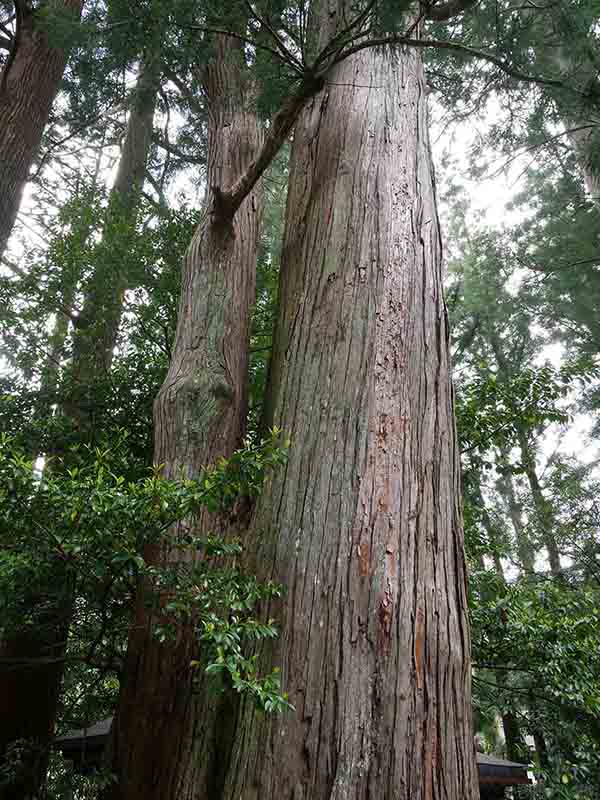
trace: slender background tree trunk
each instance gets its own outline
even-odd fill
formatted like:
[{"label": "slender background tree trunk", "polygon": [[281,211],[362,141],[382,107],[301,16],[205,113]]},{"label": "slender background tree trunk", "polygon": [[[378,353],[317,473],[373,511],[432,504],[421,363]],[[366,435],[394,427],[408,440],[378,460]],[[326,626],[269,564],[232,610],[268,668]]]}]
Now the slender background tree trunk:
[{"label": "slender background tree trunk", "polygon": [[[17,28],[14,47],[0,78],[0,259],[4,252],[18,213],[24,187],[41,142],[42,135],[48,120],[52,104],[59,89],[68,55],[62,48],[53,46],[48,34],[36,26],[36,13],[22,0],[15,3],[17,10]],[[80,16],[84,0],[65,0],[60,5],[72,12],[74,20]]]},{"label": "slender background tree trunk", "polygon": [[517,433],[522,463],[532,496],[534,509],[542,539],[547,551],[551,574],[555,577],[561,577],[562,571],[559,547],[553,529],[553,518],[552,507],[544,495],[537,473],[535,457],[525,431],[519,425]]},{"label": "slender background tree trunk", "polygon": [[[254,522],[256,568],[260,576],[285,585],[285,601],[266,612],[281,621],[281,636],[264,660],[278,666],[295,712],[267,718],[246,702],[240,711],[232,760],[222,796],[228,800],[419,800],[476,798],[477,790],[470,702],[470,661],[458,463],[449,371],[447,319],[442,294],[441,248],[428,139],[424,77],[419,53],[374,49],[353,56],[328,74],[328,85],[306,108],[295,128],[280,289],[280,312],[270,379],[274,422],[292,436],[289,464],[266,485]],[[324,28],[332,21],[328,8]]]},{"label": "slender background tree trunk", "polygon": [[[525,529],[522,516],[522,508],[517,498],[513,479],[511,474],[504,474],[498,482],[498,487],[504,500],[515,536],[516,547],[520,565],[524,573],[530,575],[534,574],[535,560],[535,549]],[[510,464],[509,453],[503,449],[500,454],[501,463],[506,467]]]},{"label": "slender background tree trunk", "polygon": [[103,243],[107,248],[106,258],[99,262],[87,288],[85,300],[74,343],[74,378],[89,395],[88,402],[93,404],[95,384],[110,372],[122,315],[125,291],[131,283],[131,277],[124,265],[127,261],[127,234],[134,231],[139,212],[139,203],[152,144],[153,124],[163,67],[162,48],[156,44],[141,60],[140,72],[132,100],[125,138],[114,185],[111,191],[106,224],[103,233]]},{"label": "slender background tree trunk", "polygon": [[[548,558],[551,572],[554,577],[560,577],[562,572],[559,547],[554,534],[552,509],[550,504],[544,495],[537,473],[535,455],[532,450],[525,427],[519,422],[517,426],[517,441],[521,455],[521,462],[530,488],[537,525],[548,554]],[[498,375],[503,381],[508,382],[511,375],[511,369],[502,348],[502,344],[494,333],[489,340],[498,366]],[[526,561],[529,561],[524,551],[522,554]]]}]

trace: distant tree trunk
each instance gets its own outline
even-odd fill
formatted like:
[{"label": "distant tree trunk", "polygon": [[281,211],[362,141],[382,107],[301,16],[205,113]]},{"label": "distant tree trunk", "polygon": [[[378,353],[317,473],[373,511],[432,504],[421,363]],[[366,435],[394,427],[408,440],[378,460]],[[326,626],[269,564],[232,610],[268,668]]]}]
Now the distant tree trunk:
[{"label": "distant tree trunk", "polygon": [[491,516],[482,493],[480,484],[477,478],[477,482],[473,481],[471,485],[471,490],[474,502],[478,508],[481,516],[481,521],[487,536],[495,571],[504,582],[504,574],[501,559],[499,552],[500,543],[500,532]]},{"label": "distant tree trunk", "polygon": [[[591,199],[596,205],[600,205],[600,171],[597,164],[598,136],[597,114],[594,100],[598,95],[598,73],[595,55],[591,58],[582,60],[579,48],[576,60],[566,46],[548,48],[550,62],[564,74],[570,77],[570,82],[579,84],[582,94],[590,90],[590,99],[587,104],[583,98],[569,104],[556,100],[558,110],[567,133],[567,137],[573,148],[585,188]],[[588,41],[589,54],[595,54],[595,43]],[[551,28],[551,15],[548,15],[546,24]],[[548,33],[553,36],[551,29]]]},{"label": "distant tree trunk", "polygon": [[[243,78],[242,49],[232,38],[218,36],[215,56],[206,69],[205,80],[209,119],[207,193],[205,213],[189,247],[185,261],[178,327],[169,372],[155,402],[155,462],[164,464],[166,477],[175,477],[181,469],[191,477],[220,456],[228,456],[241,444],[247,413],[247,369],[250,310],[255,297],[255,277],[263,194],[259,184],[245,199],[233,219],[223,219],[214,203],[220,190],[229,188],[245,171],[259,151],[264,136],[252,104],[253,90]],[[182,800],[211,797],[211,775],[221,720],[215,720],[216,700],[199,711],[192,689],[190,662],[199,647],[191,630],[179,629],[177,643],[159,644],[151,630],[158,617],[144,606],[144,589],[140,587],[118,711],[113,728],[113,768],[118,781],[107,793],[114,800]],[[156,563],[173,556],[167,542],[146,555]]]},{"label": "distant tree trunk", "polygon": [[549,767],[550,762],[546,740],[544,734],[540,728],[534,726],[533,731],[533,736],[540,769],[544,770]]},{"label": "distant tree trunk", "polygon": [[[598,138],[597,112],[596,105],[598,94],[598,73],[596,57],[596,42],[589,36],[585,48],[580,44],[573,50],[565,39],[565,32],[570,27],[569,10],[558,3],[554,8],[550,10],[532,7],[524,13],[525,17],[535,17],[537,23],[544,32],[548,41],[541,52],[541,56],[553,70],[558,72],[569,87],[578,90],[577,94],[558,95],[553,98],[576,158],[586,191],[596,205],[600,205],[600,171],[597,164]],[[581,36],[581,30],[577,28],[571,32],[576,36]],[[586,58],[582,56],[587,48]]]},{"label": "distant tree trunk", "polygon": [[[553,530],[553,517],[551,505],[544,495],[537,474],[535,456],[530,445],[527,430],[518,420],[516,424],[517,440],[521,455],[521,463],[529,484],[532,497],[537,525],[548,554],[550,569],[553,576],[558,577],[562,574],[559,549]],[[489,339],[497,362],[499,376],[505,381],[509,380],[511,371],[498,337],[493,333]],[[523,555],[528,558],[524,551]]]},{"label": "distant tree trunk", "polygon": [[[443,298],[441,247],[428,138],[424,77],[420,54],[414,50],[371,49],[360,52],[331,70],[326,88],[308,105],[295,128],[283,251],[279,317],[270,376],[274,422],[292,436],[288,465],[269,480],[259,502],[248,547],[260,578],[276,580],[286,587],[283,602],[267,611],[281,622],[281,637],[263,653],[264,666],[277,665],[295,711],[273,717],[256,712],[250,699],[243,703],[236,725],[236,738],[222,796],[228,800],[459,800],[478,798],[470,701],[470,658],[457,448],[452,409],[447,322]],[[328,10],[321,24],[325,28],[336,12]]]},{"label": "distant tree trunk", "polygon": [[[55,310],[55,318],[48,341],[48,353],[40,371],[38,403],[35,415],[44,427],[49,419],[57,410],[62,369],[60,364],[64,358],[70,336],[72,316],[80,275],[81,252],[86,246],[90,237],[93,223],[91,214],[83,213],[72,220],[61,254],[61,281],[60,304]],[[78,187],[75,192],[76,200],[87,204],[98,190],[97,180],[100,164],[98,159],[95,176],[91,186],[85,188],[81,195]],[[44,437],[40,434],[31,450],[31,456],[34,460],[43,453],[49,454],[49,448],[44,446]]]},{"label": "distant tree trunk", "polygon": [[[528,749],[523,736],[516,708],[510,695],[511,691],[507,674],[502,668],[502,664],[497,665],[501,668],[496,671],[496,680],[499,688],[505,699],[502,702],[501,717],[505,743],[506,755],[508,759],[518,762],[528,762]],[[495,564],[495,569],[502,584],[506,585],[506,579],[501,565]]]},{"label": "distant tree trunk", "polygon": [[[2,642],[0,652],[0,680],[2,688],[0,707],[0,767],[10,775],[9,779],[0,778],[0,800],[37,800],[46,775],[49,755],[49,745],[54,735],[54,726],[63,670],[63,660],[69,620],[71,614],[69,585],[66,572],[58,563],[56,577],[62,589],[61,595],[64,602],[57,613],[56,604],[52,602],[47,615],[44,610],[32,631],[20,631]],[[36,587],[38,594],[23,605],[37,610],[47,599],[40,587]],[[46,586],[47,593],[56,592],[57,586]],[[14,763],[14,755],[20,756]]]},{"label": "distant tree trunk", "polygon": [[[60,367],[69,333],[69,316],[61,310],[58,310],[48,340],[48,352],[41,370],[40,378],[39,399],[36,411],[36,417],[45,423],[53,414],[53,408],[56,404],[58,387],[60,382]],[[72,304],[75,296],[75,284],[66,275],[62,292],[62,302],[65,309],[69,308]],[[36,437],[36,443],[32,449],[31,457],[36,458],[41,452],[40,437]]]},{"label": "distant tree trunk", "polygon": [[560,577],[562,573],[560,558],[560,553],[556,539],[554,535],[552,522],[553,518],[551,505],[544,495],[537,473],[535,459],[525,431],[519,426],[517,433],[523,468],[528,481],[533,500],[536,517],[547,553],[551,572],[554,577]]},{"label": "distant tree trunk", "polygon": [[[45,592],[24,601],[24,607],[44,603],[47,607],[40,625],[15,631],[0,644],[0,676],[3,688],[0,703],[0,762],[8,747],[18,739],[28,740],[31,757],[25,761],[23,781],[12,782],[4,789],[0,783],[0,800],[21,800],[36,796],[45,778],[49,744],[53,737],[73,599],[65,564],[57,557],[52,583]],[[156,70],[141,74],[127,129],[127,134],[118,169],[117,180],[111,194],[113,209],[127,210],[131,213],[143,181],[150,144],[158,78]],[[72,370],[79,379],[83,391],[73,394],[61,410],[81,425],[84,440],[93,425],[94,381],[97,389],[100,365],[107,369],[105,348],[98,348],[95,339],[77,331]],[[47,404],[59,380],[56,363],[50,362],[44,370],[41,401]],[[58,317],[52,337],[53,352],[60,353],[66,332],[66,318]],[[111,320],[102,316],[103,310],[102,306],[93,309],[93,314],[109,329]],[[117,290],[112,282],[105,290],[105,294]],[[24,659],[26,663],[17,668],[14,659]],[[65,288],[68,297],[74,292],[74,285]],[[84,241],[87,236],[83,232],[79,235]]]},{"label": "distant tree trunk", "polygon": [[509,709],[502,712],[502,721],[506,747],[506,755],[508,759],[520,763],[528,763],[529,759],[529,751],[521,732],[517,717],[513,710]]},{"label": "distant tree trunk", "polygon": [[595,119],[595,114],[590,114],[588,118],[578,119],[569,119],[565,121],[565,126],[570,132],[568,137],[574,148],[583,179],[585,187],[590,197],[596,205],[600,205],[600,172],[597,167],[598,137],[597,123]]},{"label": "distant tree trunk", "polygon": [[[504,474],[498,482],[498,487],[504,499],[514,533],[520,566],[525,574],[533,574],[535,562],[535,551],[525,529],[522,517],[522,510],[516,495],[512,475]],[[500,456],[501,463],[507,466],[509,462],[508,453],[501,451]]]},{"label": "distant tree trunk", "polygon": [[125,138],[114,185],[111,191],[101,247],[106,248],[106,258],[99,259],[86,291],[84,304],[74,337],[72,374],[75,390],[66,408],[67,413],[77,418],[85,428],[93,429],[94,408],[99,396],[98,387],[109,375],[123,310],[124,294],[132,279],[124,265],[128,260],[127,244],[129,235],[134,232],[152,141],[153,123],[163,66],[162,49],[157,45],[142,58],[138,80],[132,99]]},{"label": "distant tree trunk", "polygon": [[[28,3],[16,1],[17,25],[14,46],[0,78],[0,259],[3,254],[16,219],[24,188],[32,165],[37,154],[54,99],[59,89],[68,55],[62,48],[54,46],[48,34],[37,26],[36,11],[30,8]],[[63,0],[59,5],[72,12],[74,20],[80,16],[84,0]]]}]

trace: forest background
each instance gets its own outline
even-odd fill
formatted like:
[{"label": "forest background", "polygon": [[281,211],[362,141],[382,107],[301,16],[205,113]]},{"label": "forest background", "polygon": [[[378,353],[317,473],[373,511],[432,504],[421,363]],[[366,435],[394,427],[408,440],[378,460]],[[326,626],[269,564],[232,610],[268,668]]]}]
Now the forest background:
[{"label": "forest background", "polygon": [[[597,457],[600,335],[598,87],[598,3],[593,0],[544,3],[485,2],[336,4],[355,22],[335,31],[319,69],[309,67],[311,19],[308,4],[171,2],[0,2],[0,249],[0,329],[2,360],[0,379],[0,606],[2,614],[0,751],[0,797],[95,797],[112,791],[114,765],[91,776],[77,775],[52,746],[55,736],[114,714],[123,676],[145,646],[130,630],[144,612],[140,586],[153,588],[163,612],[152,617],[152,637],[172,655],[181,629],[194,628],[190,644],[170,662],[227,718],[233,694],[271,716],[294,714],[277,661],[256,659],[255,645],[276,640],[282,623],[275,611],[288,589],[267,577],[230,528],[252,516],[264,482],[284,470],[303,440],[274,425],[268,375],[281,296],[279,282],[293,124],[320,93],[344,88],[328,71],[359,56],[351,48],[383,50],[393,39],[424,58],[441,208],[469,580],[468,598],[472,637],[474,727],[480,749],[531,764],[539,783],[526,796],[594,798],[600,783],[600,555]],[[202,231],[207,215],[242,225],[233,259],[256,266],[256,276],[237,282],[218,346],[248,379],[234,411],[200,447],[183,440],[176,416],[156,427],[169,402],[160,387],[177,363],[178,311],[182,291],[209,342],[222,306],[221,261],[199,289],[192,278],[207,261]],[[206,775],[182,767],[169,785],[221,785],[223,742],[210,731],[209,713],[198,739],[206,749]],[[225,383],[220,390],[192,409],[201,421],[230,400]],[[507,213],[480,214],[503,180],[510,185]],[[121,715],[119,740],[146,712],[138,696]],[[265,151],[272,147],[243,197],[241,183]],[[178,556],[157,557],[166,531]],[[249,333],[249,351],[225,340]],[[184,555],[191,550],[204,554],[192,571]],[[384,91],[375,74],[359,90]],[[207,371],[219,372],[208,351],[203,354]]]}]

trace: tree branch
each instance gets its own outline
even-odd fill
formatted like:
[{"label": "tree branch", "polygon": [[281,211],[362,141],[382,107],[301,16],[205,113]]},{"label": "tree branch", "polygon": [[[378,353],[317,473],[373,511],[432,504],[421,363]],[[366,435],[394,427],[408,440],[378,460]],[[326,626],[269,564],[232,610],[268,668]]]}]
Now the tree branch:
[{"label": "tree branch", "polygon": [[4,65],[0,78],[0,91],[3,90],[7,82],[9,73],[15,58],[21,38],[24,21],[27,15],[32,13],[24,0],[14,0],[15,16],[15,31],[8,57]]},{"label": "tree branch", "polygon": [[210,187],[213,194],[213,221],[217,223],[229,222],[270,164],[289,135],[300,113],[308,101],[312,97],[324,86],[325,80],[322,74],[307,73],[303,78],[297,91],[286,99],[273,118],[264,143],[258,155],[245,172],[228,191],[224,191],[218,186]]},{"label": "tree branch", "polygon": [[195,96],[186,83],[177,74],[177,73],[167,68],[164,71],[168,78],[178,90],[182,98],[185,98],[191,108],[196,114],[203,115],[206,111],[206,107],[196,95]]},{"label": "tree branch", "polygon": [[17,15],[12,14],[9,18],[3,21],[0,21],[0,30],[8,37],[12,39],[14,35],[10,27],[11,23],[15,21]]},{"label": "tree branch", "polygon": [[[11,271],[14,275],[22,280],[29,280],[31,276],[17,264],[16,264],[4,256],[0,259],[0,263]],[[53,307],[73,322],[75,325],[79,320],[79,313],[78,308],[58,303]]]},{"label": "tree branch", "polygon": [[[316,58],[314,65],[315,68],[320,66],[327,58],[331,54],[338,48],[338,52],[346,43],[345,39],[355,28],[359,33],[373,11],[377,0],[370,0],[364,10],[358,15],[343,29],[336,34],[326,45]],[[351,41],[357,38],[357,33],[352,33]]]},{"label": "tree branch", "polygon": [[206,166],[206,160],[199,156],[195,156],[191,154],[187,154],[175,145],[162,138],[158,131],[153,138],[153,141],[156,146],[170,153],[186,163],[202,166]]},{"label": "tree branch", "polygon": [[262,18],[252,6],[249,0],[245,0],[245,4],[250,14],[270,35],[274,41],[280,53],[280,57],[293,68],[299,70],[303,70],[303,64],[290,51],[266,18]]},{"label": "tree branch", "polygon": [[[268,167],[291,131],[300,113],[306,104],[325,84],[325,76],[331,67],[366,48],[386,46],[400,46],[443,49],[455,54],[482,60],[492,64],[514,79],[529,83],[576,91],[560,80],[529,74],[513,66],[494,54],[452,41],[412,38],[407,34],[373,38],[366,38],[368,32],[363,27],[375,4],[374,0],[368,3],[366,7],[341,33],[342,38],[354,31],[347,41],[340,40],[340,33],[330,41],[317,57],[311,69],[304,66],[287,48],[277,33],[254,9],[249,0],[245,0],[250,13],[272,35],[277,49],[262,45],[251,39],[234,32],[201,26],[184,26],[208,33],[232,36],[255,47],[265,49],[299,74],[300,82],[298,90],[287,97],[273,119],[260,153],[244,173],[229,190],[211,185],[212,199],[211,217],[215,224],[229,224],[242,203]],[[473,5],[479,0],[449,0],[442,6],[437,7],[435,12],[437,20],[448,18]]]},{"label": "tree branch", "polygon": [[[184,30],[194,30],[213,35],[221,35],[231,37],[236,39],[255,48],[268,52],[278,60],[282,61],[292,68],[297,73],[301,71],[301,67],[297,66],[297,63],[292,63],[289,59],[284,57],[283,53],[257,41],[249,37],[244,36],[236,32],[224,29],[217,28],[198,25],[180,25]],[[290,56],[292,55],[287,51]]]},{"label": "tree branch", "polygon": [[26,279],[28,277],[26,272],[19,266],[5,257],[4,255],[0,260],[0,264],[1,264],[8,268],[13,274],[22,279]]}]

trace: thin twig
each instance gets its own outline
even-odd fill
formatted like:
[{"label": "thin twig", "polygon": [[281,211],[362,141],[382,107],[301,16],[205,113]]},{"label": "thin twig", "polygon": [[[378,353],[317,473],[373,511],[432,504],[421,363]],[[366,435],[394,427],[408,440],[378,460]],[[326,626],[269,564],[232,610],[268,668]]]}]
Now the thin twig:
[{"label": "thin twig", "polygon": [[255,39],[242,35],[236,32],[224,29],[207,26],[195,25],[180,25],[184,30],[194,30],[213,35],[222,35],[231,37],[236,39],[255,48],[268,52],[278,60],[283,61],[293,68],[296,73],[303,72],[303,65],[297,66],[294,64],[290,64],[288,60],[284,58],[283,54],[271,47],[256,41]]},{"label": "thin twig", "polygon": [[287,47],[279,35],[271,25],[267,19],[261,17],[248,0],[243,0],[251,16],[270,34],[279,50],[284,61],[294,68],[302,71],[305,65],[294,56]]}]

